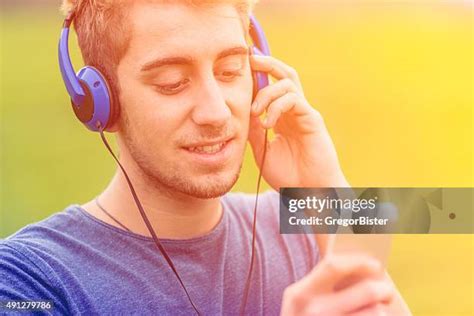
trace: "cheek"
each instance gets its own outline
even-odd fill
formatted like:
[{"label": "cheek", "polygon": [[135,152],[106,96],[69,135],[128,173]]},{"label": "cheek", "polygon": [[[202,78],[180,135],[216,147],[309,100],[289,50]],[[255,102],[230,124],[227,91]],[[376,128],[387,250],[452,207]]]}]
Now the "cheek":
[{"label": "cheek", "polygon": [[182,124],[186,115],[185,113],[179,113],[185,110],[184,108],[179,106],[167,98],[160,97],[155,91],[149,87],[141,85],[130,85],[128,89],[124,89],[121,99],[122,112],[125,119],[123,120],[126,127],[135,141],[146,147],[155,147],[158,143],[163,151],[167,148],[165,145],[170,143],[174,140],[173,136]]},{"label": "cheek", "polygon": [[252,100],[252,94],[253,84],[252,77],[249,72],[234,86],[233,86],[226,91],[227,96],[227,100],[233,114],[240,120],[244,120],[248,121],[250,114],[250,108]]}]

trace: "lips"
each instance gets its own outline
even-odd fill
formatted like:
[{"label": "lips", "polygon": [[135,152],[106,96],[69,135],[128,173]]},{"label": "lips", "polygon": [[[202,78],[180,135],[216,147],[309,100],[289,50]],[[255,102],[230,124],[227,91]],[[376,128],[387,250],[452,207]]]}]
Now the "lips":
[{"label": "lips", "polygon": [[186,149],[192,152],[207,154],[214,154],[218,152],[225,146],[226,142],[222,142],[217,144],[211,145],[199,146],[187,147]]},{"label": "lips", "polygon": [[214,168],[217,166],[223,166],[228,162],[234,157],[235,149],[235,143],[232,138],[226,138],[213,141],[204,142],[198,143],[194,143],[190,145],[182,147],[182,148],[187,155],[182,157],[189,160],[196,166],[200,166],[208,168]]},{"label": "lips", "polygon": [[228,137],[224,139],[195,143],[182,147],[185,149],[191,152],[201,154],[214,154],[220,152],[232,138]]}]

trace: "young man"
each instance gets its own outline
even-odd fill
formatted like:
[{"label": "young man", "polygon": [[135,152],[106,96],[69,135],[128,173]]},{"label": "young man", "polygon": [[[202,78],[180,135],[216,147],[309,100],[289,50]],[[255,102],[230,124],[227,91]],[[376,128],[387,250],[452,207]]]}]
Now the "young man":
[{"label": "young man", "polygon": [[[257,163],[262,159],[265,129],[273,129],[276,137],[268,144],[263,177],[276,190],[281,187],[347,187],[334,147],[320,115],[306,100],[296,71],[273,57],[250,56],[246,38],[252,1],[92,1],[65,1],[65,10],[75,12],[75,26],[85,62],[101,70],[106,76],[120,109],[118,122],[108,130],[115,132],[120,150],[120,162],[128,172],[152,225],[175,266],[194,304],[202,315],[236,315],[240,311],[250,260],[254,195],[228,193],[238,178],[247,140],[251,145]],[[160,315],[191,314],[196,313],[182,287],[153,242],[133,200],[123,174],[118,170],[107,188],[94,200],[81,206],[74,205],[39,223],[28,226],[0,243],[0,300],[51,300],[54,304],[53,314],[153,314]],[[251,315],[362,315],[405,314],[409,312],[394,286],[378,262],[363,255],[323,256],[325,239],[316,240],[310,235],[279,235],[278,194],[269,191],[260,197],[255,260],[245,313]],[[252,102],[252,70],[267,72],[276,82],[261,90]]]}]

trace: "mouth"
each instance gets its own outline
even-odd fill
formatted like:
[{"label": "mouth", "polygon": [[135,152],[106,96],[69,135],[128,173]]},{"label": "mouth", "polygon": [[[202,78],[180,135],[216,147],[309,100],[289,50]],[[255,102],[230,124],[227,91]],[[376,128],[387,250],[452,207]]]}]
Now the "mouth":
[{"label": "mouth", "polygon": [[186,150],[193,153],[202,154],[208,154],[210,155],[218,153],[223,150],[226,145],[234,138],[230,137],[226,137],[228,138],[210,141],[191,144],[183,147]]},{"label": "mouth", "polygon": [[216,144],[211,145],[193,146],[189,147],[185,147],[185,149],[191,152],[197,153],[200,154],[215,154],[221,151],[228,141],[224,141]]},{"label": "mouth", "polygon": [[230,160],[234,153],[235,146],[233,144],[233,138],[227,138],[214,141],[205,142],[192,144],[191,145],[182,147],[188,154],[190,158],[195,163],[202,165],[213,166],[220,165],[224,164]]}]

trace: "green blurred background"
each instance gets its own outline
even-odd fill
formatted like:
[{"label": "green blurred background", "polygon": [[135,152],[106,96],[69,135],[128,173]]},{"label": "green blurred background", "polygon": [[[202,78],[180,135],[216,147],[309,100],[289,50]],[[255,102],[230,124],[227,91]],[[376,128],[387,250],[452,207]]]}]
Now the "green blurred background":
[{"label": "green blurred background", "polygon": [[[341,1],[321,0],[317,1],[264,1],[257,7],[257,15],[266,30],[274,55],[293,66],[299,71],[308,99],[324,116],[339,153],[341,163],[348,179],[353,186],[419,187],[473,187],[473,182],[473,3],[469,1],[437,1],[433,0],[393,1]],[[1,158],[0,238],[5,237],[27,224],[42,219],[72,203],[82,203],[92,198],[106,186],[115,169],[115,165],[96,134],[89,132],[74,118],[58,69],[56,51],[62,18],[57,9],[59,1],[6,1],[2,3],[0,30],[0,90]],[[389,266],[389,271],[415,315],[473,315],[474,235],[395,235]],[[252,157],[247,153],[241,177],[234,190],[250,192],[255,191],[256,171]],[[80,57],[74,39],[71,44],[75,66],[81,67]]]}]

